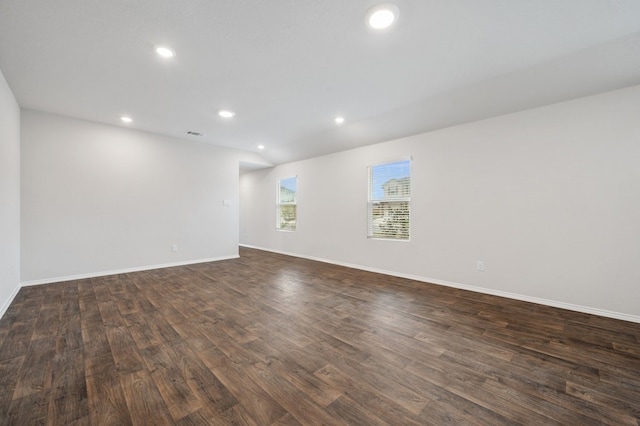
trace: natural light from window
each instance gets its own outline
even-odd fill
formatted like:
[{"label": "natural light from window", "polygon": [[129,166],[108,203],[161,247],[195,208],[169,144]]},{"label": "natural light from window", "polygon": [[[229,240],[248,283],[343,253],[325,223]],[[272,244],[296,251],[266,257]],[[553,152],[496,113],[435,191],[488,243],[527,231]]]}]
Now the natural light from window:
[{"label": "natural light from window", "polygon": [[369,166],[368,237],[378,239],[409,240],[410,234],[410,198],[411,194],[410,175],[411,164],[409,160]]},{"label": "natural light from window", "polygon": [[295,231],[297,223],[297,177],[290,177],[288,178],[280,179],[276,181],[277,200],[276,225],[278,230]]}]

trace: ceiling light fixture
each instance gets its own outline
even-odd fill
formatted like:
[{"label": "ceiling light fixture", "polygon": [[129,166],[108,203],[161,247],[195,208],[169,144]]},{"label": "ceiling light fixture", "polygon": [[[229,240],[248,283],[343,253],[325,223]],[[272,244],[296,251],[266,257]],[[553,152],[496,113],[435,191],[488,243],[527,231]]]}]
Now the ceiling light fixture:
[{"label": "ceiling light fixture", "polygon": [[399,15],[399,9],[394,3],[383,3],[374,6],[367,10],[365,17],[366,22],[372,29],[381,30],[390,27],[397,19]]},{"label": "ceiling light fixture", "polygon": [[174,50],[168,47],[164,46],[156,46],[155,49],[156,53],[160,56],[164,58],[171,58],[176,56],[174,55],[176,55]]},{"label": "ceiling light fixture", "polygon": [[265,146],[263,145],[259,145],[256,147],[260,150],[264,150],[265,148]]},{"label": "ceiling light fixture", "polygon": [[340,116],[338,118],[337,116],[334,120],[336,124],[343,124],[345,122],[345,118]]},{"label": "ceiling light fixture", "polygon": [[220,110],[218,113],[219,116],[225,118],[231,118],[235,116],[235,112],[227,110]]},{"label": "ceiling light fixture", "polygon": [[121,119],[122,122],[126,123],[130,123],[134,120],[130,117],[126,116],[122,116]]}]

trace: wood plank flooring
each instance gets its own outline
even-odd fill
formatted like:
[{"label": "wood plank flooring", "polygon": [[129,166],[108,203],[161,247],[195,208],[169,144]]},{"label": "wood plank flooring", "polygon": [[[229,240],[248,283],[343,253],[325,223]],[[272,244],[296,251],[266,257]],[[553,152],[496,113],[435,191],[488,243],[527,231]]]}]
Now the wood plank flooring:
[{"label": "wood plank flooring", "polygon": [[23,288],[0,322],[0,424],[153,425],[379,425],[505,424],[638,425],[640,421],[640,325],[402,279],[244,248],[239,259]]}]

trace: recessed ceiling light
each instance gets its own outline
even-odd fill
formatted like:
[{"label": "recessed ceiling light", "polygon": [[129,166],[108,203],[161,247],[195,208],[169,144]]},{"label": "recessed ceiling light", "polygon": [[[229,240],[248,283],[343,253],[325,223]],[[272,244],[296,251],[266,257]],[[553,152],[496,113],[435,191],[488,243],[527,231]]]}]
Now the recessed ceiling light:
[{"label": "recessed ceiling light", "polygon": [[232,118],[235,114],[235,112],[227,110],[220,110],[218,113],[220,117],[227,118]]},{"label": "recessed ceiling light", "polygon": [[365,15],[365,22],[372,28],[378,30],[384,29],[390,27],[398,17],[399,13],[399,9],[395,4],[389,3],[384,3],[377,5],[370,8]]},{"label": "recessed ceiling light", "polygon": [[260,150],[264,150],[265,148],[265,146],[263,145],[259,145],[256,147]]},{"label": "recessed ceiling light", "polygon": [[160,56],[164,58],[171,58],[175,56],[175,51],[172,49],[168,47],[164,46],[156,46],[155,49],[156,53]]},{"label": "recessed ceiling light", "polygon": [[126,123],[130,123],[134,120],[130,117],[126,116],[122,116],[121,119],[122,122]]},{"label": "recessed ceiling light", "polygon": [[338,118],[337,116],[334,120],[336,124],[343,124],[345,122],[345,118],[340,116]]}]

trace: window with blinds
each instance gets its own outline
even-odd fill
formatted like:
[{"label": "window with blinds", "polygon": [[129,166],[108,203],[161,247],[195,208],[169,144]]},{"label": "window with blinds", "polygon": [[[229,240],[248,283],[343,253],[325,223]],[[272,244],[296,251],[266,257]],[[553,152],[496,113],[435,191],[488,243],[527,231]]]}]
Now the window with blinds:
[{"label": "window with blinds", "polygon": [[297,220],[297,177],[291,177],[287,178],[276,180],[277,213],[276,211],[276,227],[280,230],[295,231]]},{"label": "window with blinds", "polygon": [[368,238],[400,240],[409,240],[410,234],[410,203],[411,193],[410,170],[410,160],[368,166],[369,177],[368,216]]}]

